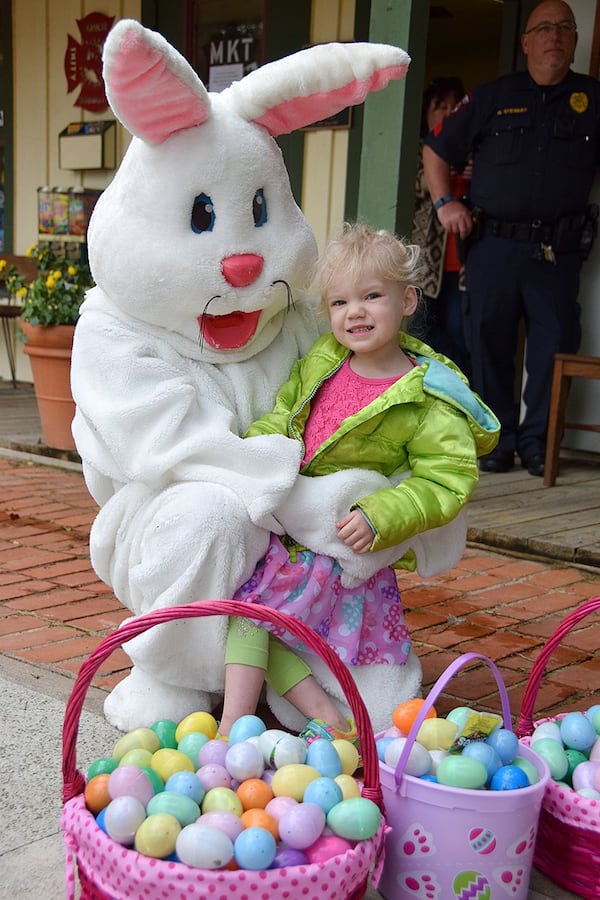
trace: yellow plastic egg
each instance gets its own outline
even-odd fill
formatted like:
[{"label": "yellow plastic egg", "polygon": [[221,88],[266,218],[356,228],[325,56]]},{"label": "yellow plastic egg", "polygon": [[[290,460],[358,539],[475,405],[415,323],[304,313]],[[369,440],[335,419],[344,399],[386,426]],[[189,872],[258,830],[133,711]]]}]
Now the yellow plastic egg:
[{"label": "yellow plastic egg", "polygon": [[195,771],[194,765],[188,756],[181,752],[170,748],[161,748],[154,753],[151,760],[151,768],[159,774],[165,784],[171,776],[180,771]]},{"label": "yellow plastic egg", "polygon": [[149,816],[141,823],[135,834],[135,849],[146,856],[160,859],[174,853],[177,837],[181,830],[181,825],[173,815],[165,813],[158,813]]},{"label": "yellow plastic egg", "polygon": [[424,720],[417,734],[416,740],[429,751],[438,749],[447,750],[451,745],[458,731],[458,725],[446,719],[436,717]]},{"label": "yellow plastic egg", "polygon": [[123,755],[119,761],[119,766],[128,766],[147,767],[151,766],[151,760],[154,753],[149,750],[141,748],[137,748],[128,751]]},{"label": "yellow plastic egg", "polygon": [[180,721],[175,732],[175,737],[178,744],[183,737],[190,733],[199,732],[204,734],[210,739],[214,739],[217,733],[218,728],[218,724],[216,720],[209,712],[199,711],[190,714]]},{"label": "yellow plastic egg", "polygon": [[351,775],[346,774],[342,774],[335,777],[334,780],[341,789],[344,800],[353,798],[354,797],[360,797],[360,789],[357,782]]},{"label": "yellow plastic egg", "polygon": [[317,778],[321,777],[321,773],[314,767],[304,764],[288,764],[278,769],[274,775],[271,784],[274,796],[289,796],[301,803],[307,786]]},{"label": "yellow plastic egg", "polygon": [[338,754],[342,765],[342,770],[344,774],[353,775],[359,764],[359,754],[357,749],[350,741],[342,739],[335,739],[332,743]]},{"label": "yellow plastic egg", "polygon": [[115,744],[112,755],[114,759],[120,760],[127,752],[137,749],[142,749],[149,750],[152,754],[160,748],[160,739],[152,729],[140,727],[129,732],[122,736]]}]

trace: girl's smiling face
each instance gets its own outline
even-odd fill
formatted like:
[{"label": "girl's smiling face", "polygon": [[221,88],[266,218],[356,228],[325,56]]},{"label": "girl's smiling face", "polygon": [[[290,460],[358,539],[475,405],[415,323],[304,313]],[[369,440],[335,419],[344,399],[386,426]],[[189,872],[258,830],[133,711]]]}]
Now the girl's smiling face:
[{"label": "girl's smiling face", "polygon": [[417,294],[414,287],[382,278],[373,273],[365,272],[357,280],[342,274],[331,279],[327,287],[325,301],[333,334],[340,343],[358,355],[372,354],[378,356],[398,350],[398,335],[405,317],[413,313],[417,303]]}]

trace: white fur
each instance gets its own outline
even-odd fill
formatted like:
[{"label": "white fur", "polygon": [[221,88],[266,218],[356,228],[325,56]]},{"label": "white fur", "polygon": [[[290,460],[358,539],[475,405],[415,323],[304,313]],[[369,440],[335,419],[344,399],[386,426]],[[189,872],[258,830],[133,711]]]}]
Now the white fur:
[{"label": "white fur", "polygon": [[[306,351],[319,333],[305,286],[317,253],[312,231],[293,199],[281,153],[270,135],[280,117],[297,127],[359,100],[370,90],[404,74],[409,60],[403,50],[385,45],[335,45],[303,51],[218,95],[209,94],[186,62],[163,38],[128,19],[117,24],[104,44],[105,80],[113,111],[135,136],[117,173],[95,207],[88,235],[91,267],[96,284],[85,301],[75,337],[71,380],[77,408],[73,429],[89,489],[101,508],[91,531],[90,554],[96,571],[134,615],[191,601],[226,598],[250,575],[267,545],[270,530],[283,531],[290,492],[300,485],[310,508],[334,503],[342,482],[357,497],[370,490],[361,471],[318,479],[318,485],[298,476],[300,444],[280,436],[243,440],[240,436],[252,420],[270,408],[295,359]],[[126,646],[135,668],[105,701],[106,717],[123,730],[211,707],[223,691],[224,616],[173,622],[144,633]],[[414,654],[406,667],[364,667],[354,671],[377,728],[387,725],[394,705],[419,693],[420,667]],[[240,346],[228,348],[199,340],[199,321],[204,311],[216,316],[260,312],[255,332]],[[245,255],[261,260],[261,270],[249,284],[236,287],[226,275],[227,260]],[[197,197],[209,197],[214,215],[213,229],[201,231],[191,228],[192,208]],[[257,228],[252,204],[260,190],[266,199],[268,220]],[[341,701],[340,690],[322,663],[315,670],[329,691]],[[283,701],[271,701],[284,726],[298,721]],[[316,531],[315,544],[326,546],[327,534]],[[295,307],[290,310],[284,281],[289,285]],[[270,119],[268,128],[252,120]]]}]

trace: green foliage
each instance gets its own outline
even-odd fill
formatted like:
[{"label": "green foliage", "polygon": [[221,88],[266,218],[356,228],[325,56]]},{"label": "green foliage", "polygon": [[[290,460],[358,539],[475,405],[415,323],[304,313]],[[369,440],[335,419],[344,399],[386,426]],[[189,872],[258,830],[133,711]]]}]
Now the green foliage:
[{"label": "green foliage", "polygon": [[26,255],[37,260],[39,274],[33,281],[27,282],[24,276],[18,272],[15,266],[7,266],[6,260],[0,259],[0,274],[5,282],[7,291],[22,307],[20,319],[34,325],[50,326],[59,325],[75,325],[78,319],[80,307],[87,289],[93,285],[89,267],[70,260],[56,253],[49,242],[40,242],[29,249]]}]

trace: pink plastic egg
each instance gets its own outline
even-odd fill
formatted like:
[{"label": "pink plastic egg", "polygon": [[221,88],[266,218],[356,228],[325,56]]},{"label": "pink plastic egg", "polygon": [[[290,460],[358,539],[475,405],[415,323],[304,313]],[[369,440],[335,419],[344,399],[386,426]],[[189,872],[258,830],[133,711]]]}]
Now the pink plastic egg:
[{"label": "pink plastic egg", "polygon": [[344,853],[353,848],[353,844],[346,839],[333,834],[322,835],[309,847],[305,851],[308,863],[322,863],[331,858]]},{"label": "pink plastic egg", "polygon": [[136,766],[118,766],[109,776],[108,785],[108,790],[109,794],[112,799],[125,795],[136,798],[145,807],[154,795],[154,789],[148,775]]},{"label": "pink plastic egg", "polygon": [[225,758],[229,747],[228,743],[222,740],[212,739],[203,745],[200,750],[198,755],[199,767],[211,764],[225,765]]},{"label": "pink plastic egg", "polygon": [[326,822],[326,816],[321,807],[314,803],[304,802],[297,804],[282,815],[279,821],[279,832],[281,841],[289,848],[304,850],[315,842],[322,832]]},{"label": "pink plastic egg", "polygon": [[218,829],[224,833],[234,842],[239,833],[243,830],[243,824],[239,816],[233,812],[221,811],[216,810],[203,813],[198,820],[199,823],[208,827]]},{"label": "pink plastic egg", "polygon": [[230,788],[232,785],[232,776],[224,766],[215,763],[201,766],[196,773],[196,774],[205,790],[205,792],[217,787],[225,787]]}]

